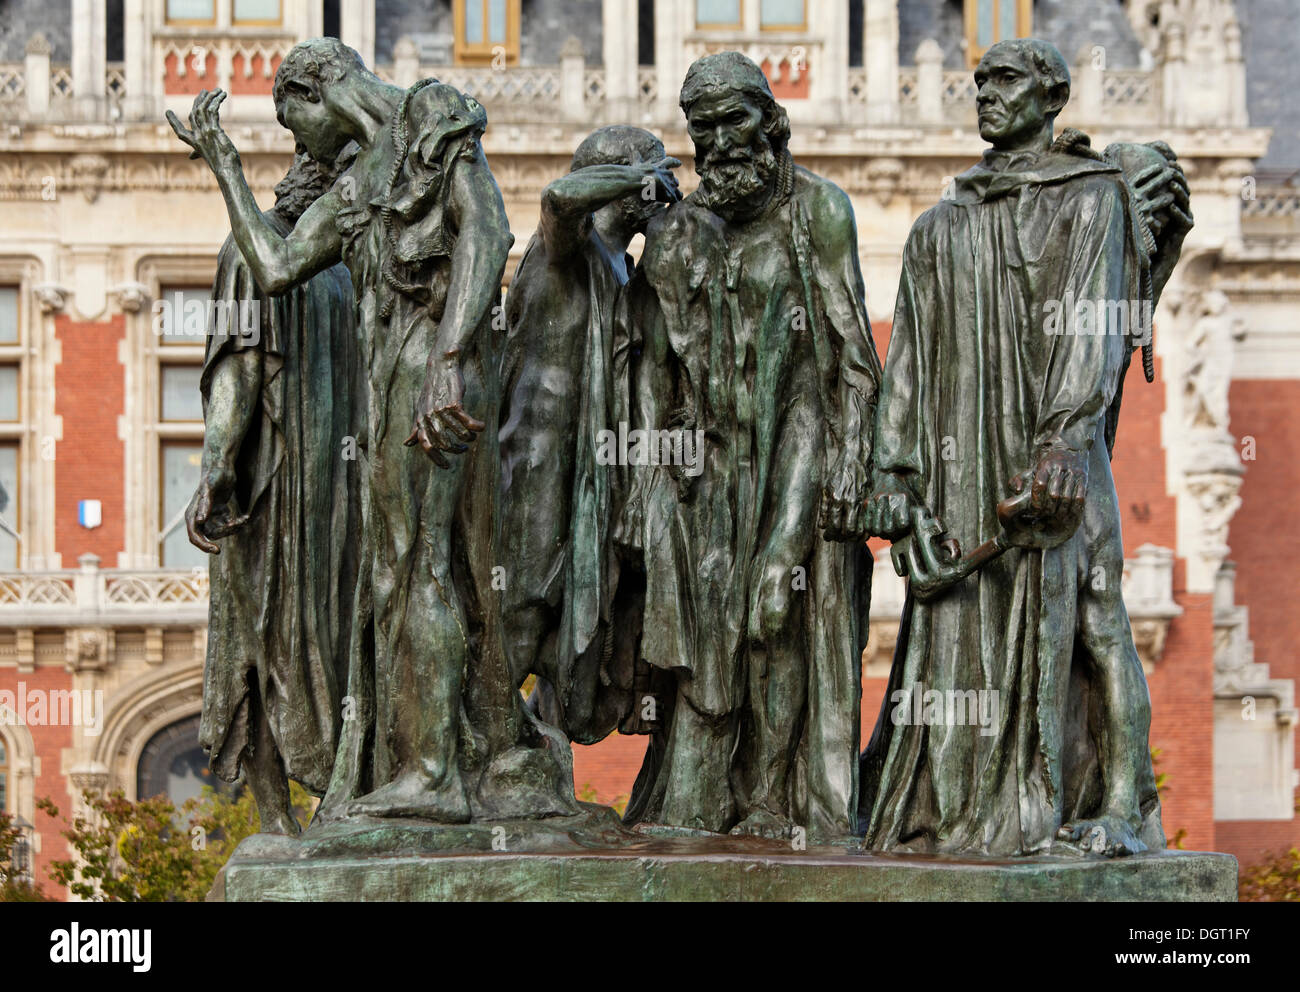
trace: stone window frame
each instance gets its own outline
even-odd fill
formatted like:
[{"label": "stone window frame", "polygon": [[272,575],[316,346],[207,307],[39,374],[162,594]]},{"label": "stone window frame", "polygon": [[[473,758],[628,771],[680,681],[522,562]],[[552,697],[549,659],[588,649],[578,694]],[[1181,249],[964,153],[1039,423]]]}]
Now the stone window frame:
[{"label": "stone window frame", "polygon": [[0,255],[0,285],[16,288],[18,307],[18,339],[16,343],[0,345],[0,365],[17,366],[18,415],[16,420],[0,422],[0,444],[17,446],[17,491],[10,495],[17,507],[8,520],[20,535],[15,565],[19,569],[29,567],[34,556],[40,558],[46,542],[39,539],[33,514],[35,506],[53,506],[52,489],[47,493],[37,491],[43,487],[43,474],[39,470],[41,455],[37,426],[41,405],[39,395],[39,359],[42,355],[46,316],[36,297],[36,289],[40,283],[41,265],[29,256]]},{"label": "stone window frame", "polygon": [[203,443],[203,421],[162,420],[161,400],[163,367],[202,364],[207,339],[194,344],[164,343],[156,332],[154,304],[164,297],[166,289],[210,285],[217,267],[216,252],[179,255],[150,255],[137,262],[137,276],[149,303],[127,318],[126,338],[128,355],[125,453],[125,465],[134,467],[127,477],[124,550],[120,567],[134,568],[177,567],[163,562],[161,533],[169,521],[163,520],[163,448],[180,443]]},{"label": "stone window frame", "polygon": [[[963,0],[963,19],[966,62],[969,68],[974,68],[989,46],[982,48],[978,45],[978,18],[980,3],[987,2],[994,6],[993,19],[996,34],[1000,18],[1001,4],[1013,3],[1016,7],[1016,37],[1032,37],[1033,25],[1033,0]],[[997,38],[993,44],[1006,39]]]},{"label": "stone window frame", "polygon": [[[520,59],[521,43],[521,15],[522,0],[506,0],[506,38],[504,43],[488,40],[478,43],[471,43],[466,40],[467,0],[452,0],[453,28],[454,44],[453,48],[454,62],[458,65],[483,65],[491,63],[497,47],[504,48],[507,65],[517,65]],[[486,34],[488,5],[492,0],[480,0],[483,6],[485,34]]]},{"label": "stone window frame", "polygon": [[807,34],[810,28],[809,0],[802,0],[803,15],[801,21],[786,23],[766,23],[762,15],[762,0],[738,0],[738,20],[732,23],[700,21],[699,16],[698,0],[691,0],[689,30],[702,33],[722,33],[753,36],[776,33],[790,35]]}]

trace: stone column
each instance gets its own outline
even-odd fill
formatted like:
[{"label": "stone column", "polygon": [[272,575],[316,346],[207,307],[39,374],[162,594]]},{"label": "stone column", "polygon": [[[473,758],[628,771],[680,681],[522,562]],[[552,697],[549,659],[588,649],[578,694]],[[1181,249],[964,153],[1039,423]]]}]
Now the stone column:
[{"label": "stone column", "polygon": [[410,36],[404,35],[395,42],[393,50],[393,80],[394,84],[404,89],[408,89],[418,81],[420,77],[418,48]]},{"label": "stone column", "polygon": [[374,0],[340,0],[340,32],[342,41],[359,52],[365,64],[373,70],[375,54],[375,13]]},{"label": "stone column", "polygon": [[106,8],[104,3],[93,0],[72,0],[71,66],[73,93],[79,115],[92,119],[99,116],[104,100],[106,61]]},{"label": "stone column", "polygon": [[1103,120],[1103,105],[1104,95],[1102,69],[1094,56],[1094,46],[1086,43],[1077,53],[1072,71],[1074,77],[1069,102],[1067,106],[1071,117],[1087,126],[1099,123]]},{"label": "stone column", "polygon": [[50,57],[52,49],[50,44],[43,34],[38,32],[31,37],[27,43],[25,51],[25,86],[27,110],[30,116],[35,119],[43,118],[48,114],[50,99]]},{"label": "stone column", "polygon": [[639,40],[638,5],[636,0],[602,0],[602,48],[607,112],[606,120],[638,120],[638,80]]},{"label": "stone column", "polygon": [[819,120],[837,123],[844,121],[848,92],[849,46],[849,9],[846,3],[823,4],[808,4],[809,30],[814,37],[819,35],[825,39],[818,64],[804,66],[803,71],[811,71],[809,95]]},{"label": "stone column", "polygon": [[916,55],[918,86],[917,102],[919,121],[925,124],[937,124],[943,121],[942,91],[943,55],[941,48],[934,39],[925,39],[918,47]]},{"label": "stone column", "polygon": [[898,13],[896,0],[856,0],[865,3],[863,53],[866,76],[867,97],[866,110],[868,123],[888,125],[899,122],[899,65],[898,54],[899,34]]},{"label": "stone column", "polygon": [[679,100],[682,83],[688,66],[683,49],[685,25],[693,21],[694,4],[675,0],[655,0],[655,11],[657,94],[655,114],[659,122],[678,124],[681,120]]},{"label": "stone column", "polygon": [[125,97],[122,104],[124,118],[129,119],[162,119],[162,105],[161,66],[154,68],[152,46],[150,40],[152,5],[143,0],[125,0],[123,9]]},{"label": "stone column", "polygon": [[571,35],[562,46],[560,64],[560,86],[561,110],[564,117],[572,121],[585,121],[585,57],[581,40]]}]

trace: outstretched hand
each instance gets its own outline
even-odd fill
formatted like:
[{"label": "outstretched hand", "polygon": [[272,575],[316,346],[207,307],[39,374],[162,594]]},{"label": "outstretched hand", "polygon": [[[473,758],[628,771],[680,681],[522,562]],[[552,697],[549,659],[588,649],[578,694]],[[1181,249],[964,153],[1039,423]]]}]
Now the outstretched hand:
[{"label": "outstretched hand", "polygon": [[485,429],[486,424],[470,415],[463,407],[464,384],[457,357],[451,356],[432,361],[428,367],[423,388],[416,407],[414,428],[404,444],[409,447],[418,444],[439,468],[450,468],[450,463],[444,453],[460,454],[465,452],[477,434]]},{"label": "outstretched hand", "polygon": [[240,162],[239,153],[220,125],[219,107],[227,95],[225,91],[217,89],[212,91],[203,90],[196,97],[190,113],[190,127],[186,128],[173,111],[167,111],[166,118],[179,139],[192,148],[190,159],[203,158],[214,173],[220,172],[223,167],[238,166]]}]

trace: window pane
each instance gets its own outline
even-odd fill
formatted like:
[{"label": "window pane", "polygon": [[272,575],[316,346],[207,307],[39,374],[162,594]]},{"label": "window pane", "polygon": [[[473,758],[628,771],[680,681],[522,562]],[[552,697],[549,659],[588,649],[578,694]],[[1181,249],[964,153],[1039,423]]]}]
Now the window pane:
[{"label": "window pane", "polygon": [[234,0],[233,13],[233,18],[235,22],[248,21],[262,21],[279,22],[281,17],[279,0]]},{"label": "window pane", "polygon": [[1017,26],[1017,0],[999,0],[999,40],[1015,39],[1019,33]]},{"label": "window pane", "polygon": [[0,570],[16,570],[18,563],[18,541],[10,531],[18,531],[19,517],[18,497],[19,489],[19,463],[18,459],[19,449],[17,444],[0,445],[0,524]]},{"label": "window pane", "polygon": [[203,344],[207,330],[208,304],[211,298],[211,288],[207,286],[181,287],[164,287],[153,309],[154,320],[153,327],[155,333],[160,335],[162,344]]},{"label": "window pane", "polygon": [[994,43],[993,30],[993,7],[995,0],[977,0],[977,44],[981,49],[989,46]]},{"label": "window pane", "polygon": [[0,421],[13,422],[19,420],[19,370],[17,365],[2,365],[0,369]]},{"label": "window pane", "polygon": [[210,21],[214,19],[214,0],[167,0],[167,16],[169,20],[183,20]]},{"label": "window pane", "polygon": [[740,0],[696,0],[696,24],[711,24],[734,25],[739,24],[741,20],[740,9]]},{"label": "window pane", "polygon": [[161,419],[165,421],[202,421],[202,406],[199,385],[202,370],[200,366],[177,365],[161,367]]},{"label": "window pane", "polygon": [[167,529],[161,545],[161,564],[168,567],[206,566],[207,556],[189,543],[185,530],[183,514],[198,485],[201,470],[202,446],[198,443],[188,444],[168,444],[163,446],[161,462],[162,474],[162,511],[159,530]]},{"label": "window pane", "polygon": [[482,43],[484,39],[483,29],[484,25],[484,10],[483,5],[486,0],[463,0],[465,7],[465,30],[466,42],[471,44]]},{"label": "window pane", "polygon": [[0,344],[19,344],[18,319],[18,287],[5,286],[0,288]]},{"label": "window pane", "polygon": [[805,21],[805,7],[804,0],[762,0],[761,7],[761,23],[765,26],[802,26]]},{"label": "window pane", "polygon": [[504,44],[506,40],[506,0],[488,0],[489,6],[489,39],[494,43]]}]

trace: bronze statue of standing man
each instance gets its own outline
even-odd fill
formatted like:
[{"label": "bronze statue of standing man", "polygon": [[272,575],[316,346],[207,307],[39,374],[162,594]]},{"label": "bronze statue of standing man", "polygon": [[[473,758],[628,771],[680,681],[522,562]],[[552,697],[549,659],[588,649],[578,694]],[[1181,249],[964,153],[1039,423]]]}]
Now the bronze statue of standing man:
[{"label": "bronze statue of standing man", "polygon": [[314,157],[328,162],[351,140],[360,147],[355,161],[286,238],[264,221],[243,176],[238,153],[218,123],[222,91],[198,95],[188,130],[171,114],[172,128],[211,166],[227,204],[236,241],[263,291],[278,293],[342,259],[353,276],[368,407],[360,432],[364,534],[343,734],[322,816],[411,816],[449,823],[576,812],[567,743],[525,713],[505,662],[494,578],[498,456],[495,417],[499,402],[499,356],[491,325],[511,239],[499,191],[479,145],[487,117],[481,105],[452,88],[428,79],[404,91],[375,77],[352,48],[324,37],[296,45],[277,71],[274,92],[278,117]]},{"label": "bronze statue of standing man", "polygon": [[619,305],[635,352],[633,428],[684,431],[702,440],[690,472],[677,463],[634,467],[621,538],[643,554],[646,588],[642,657],[666,678],[657,700],[663,729],[654,735],[626,813],[628,821],[781,838],[802,827],[813,838],[849,835],[855,826],[861,655],[867,634],[868,556],[862,542],[851,540],[868,490],[874,404],[880,371],[866,314],[853,211],[845,193],[794,163],[788,147],[791,127],[759,67],[740,53],[725,51],[692,64],[680,92],[701,187],[650,223],[641,263]]},{"label": "bronze statue of standing man", "polygon": [[[1058,50],[1041,40],[1015,40],[991,46],[975,71],[980,133],[993,147],[915,224],[907,243],[878,412],[874,461],[878,479],[866,513],[866,531],[911,544],[905,560],[910,582],[886,699],[863,763],[862,822],[868,846],[879,850],[1008,856],[1067,850],[1114,856],[1165,846],[1148,743],[1151,704],[1121,595],[1124,550],[1110,458],[1120,386],[1133,349],[1148,340],[1150,307],[1191,218],[1162,232],[1148,230],[1153,206],[1186,205],[1185,186],[1152,203],[1075,131],[1053,140],[1054,120],[1069,96],[1069,72]],[[942,552],[948,536],[967,549],[994,547],[997,552],[969,575]],[[989,699],[976,719],[912,702],[931,693],[946,700]],[[1160,167],[1154,185],[1164,185],[1175,170]]]}]

